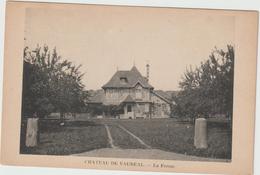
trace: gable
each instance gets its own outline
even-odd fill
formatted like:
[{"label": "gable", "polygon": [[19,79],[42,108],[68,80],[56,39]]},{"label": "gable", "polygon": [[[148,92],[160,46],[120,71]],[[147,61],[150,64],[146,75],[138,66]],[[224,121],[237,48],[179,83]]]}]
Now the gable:
[{"label": "gable", "polygon": [[153,88],[148,82],[141,74],[137,69],[135,66],[129,71],[117,71],[107,83],[103,86],[102,87],[103,89],[110,88],[134,88],[137,84],[138,83],[144,88],[149,88],[153,89]]}]

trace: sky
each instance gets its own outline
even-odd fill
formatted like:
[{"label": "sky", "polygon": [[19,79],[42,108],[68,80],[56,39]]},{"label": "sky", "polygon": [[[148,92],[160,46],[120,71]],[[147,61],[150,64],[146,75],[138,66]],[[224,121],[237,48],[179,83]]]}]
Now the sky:
[{"label": "sky", "polygon": [[63,58],[71,61],[77,65],[82,64],[81,71],[85,73],[83,81],[87,89],[100,89],[113,75],[118,70],[130,70],[134,64],[145,77],[147,68],[145,66],[148,62],[150,66],[150,77],[149,82],[155,89],[166,90],[179,90],[178,84],[187,67],[194,66],[198,66],[202,61],[206,60],[215,47],[220,48],[226,48],[227,43],[234,45],[235,21],[234,17],[226,14],[205,12],[205,11],[164,8],[125,7],[113,6],[105,6],[81,5],[79,6],[69,6],[57,8],[52,7],[46,8],[31,8],[26,10],[25,29],[25,45],[32,49],[38,45],[42,46],[46,44],[51,48],[56,47],[58,52]]}]

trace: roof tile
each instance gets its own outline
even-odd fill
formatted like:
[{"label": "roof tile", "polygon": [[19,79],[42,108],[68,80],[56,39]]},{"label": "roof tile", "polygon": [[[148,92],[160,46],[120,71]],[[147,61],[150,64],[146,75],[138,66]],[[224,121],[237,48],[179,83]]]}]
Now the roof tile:
[{"label": "roof tile", "polygon": [[[133,66],[133,68],[129,71],[117,71],[107,83],[102,87],[103,89],[110,88],[131,88],[135,87],[138,82],[145,88],[149,88],[153,89],[153,88],[148,82],[141,74],[135,66]],[[126,78],[127,81],[125,82],[119,79],[122,78]]]}]

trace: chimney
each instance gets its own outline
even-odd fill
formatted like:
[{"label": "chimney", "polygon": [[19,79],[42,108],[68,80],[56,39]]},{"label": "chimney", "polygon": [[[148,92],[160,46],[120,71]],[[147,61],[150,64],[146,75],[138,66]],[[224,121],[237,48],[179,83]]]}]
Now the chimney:
[{"label": "chimney", "polygon": [[147,62],[146,67],[146,75],[147,83],[149,80],[149,69],[150,67],[149,62]]}]

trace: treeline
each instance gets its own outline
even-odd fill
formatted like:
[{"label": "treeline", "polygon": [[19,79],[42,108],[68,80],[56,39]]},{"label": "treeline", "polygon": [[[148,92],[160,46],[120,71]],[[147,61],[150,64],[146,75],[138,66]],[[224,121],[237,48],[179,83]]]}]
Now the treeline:
[{"label": "treeline", "polygon": [[232,45],[228,45],[226,50],[215,48],[213,52],[210,54],[208,59],[200,64],[200,66],[194,68],[190,67],[184,74],[181,81],[179,83],[180,91],[177,96],[173,100],[177,103],[173,106],[172,111],[173,115],[180,117],[196,118],[200,116],[207,117],[217,115],[223,115],[231,119],[232,118],[233,102],[233,90],[234,68],[234,49]]},{"label": "treeline", "polygon": [[47,46],[42,47],[38,47],[32,51],[27,47],[24,48],[23,61],[23,80],[22,103],[22,116],[25,117],[34,117],[32,116],[42,117],[46,116],[52,112],[59,112],[62,120],[64,118],[64,114],[68,112],[78,112],[84,109],[85,104],[84,103],[88,95],[86,91],[84,91],[84,86],[82,82],[82,78],[84,74],[79,71],[81,66],[77,66],[73,65],[70,61],[61,58],[58,54],[55,47],[52,51]]}]

